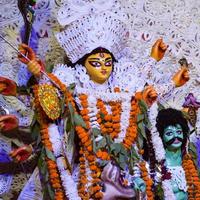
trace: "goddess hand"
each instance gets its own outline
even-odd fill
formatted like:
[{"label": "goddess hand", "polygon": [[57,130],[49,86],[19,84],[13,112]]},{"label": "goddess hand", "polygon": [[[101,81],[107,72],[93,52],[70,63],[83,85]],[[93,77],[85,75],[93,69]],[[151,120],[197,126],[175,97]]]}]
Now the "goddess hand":
[{"label": "goddess hand", "polygon": [[0,77],[0,94],[7,96],[16,96],[17,92],[17,87],[15,82],[9,79],[2,77]]},{"label": "goddess hand", "polygon": [[[29,59],[31,61],[36,59],[36,56],[34,52],[29,46],[25,44],[21,44],[19,47],[19,51],[23,54],[27,56]],[[18,57],[21,62],[25,64],[28,64],[29,61],[23,57],[23,56],[19,54]]]},{"label": "goddess hand", "polygon": [[13,131],[18,128],[18,120],[15,115],[3,115],[5,116],[0,116],[0,131],[4,133],[6,133],[12,131]]},{"label": "goddess hand", "polygon": [[142,98],[146,103],[148,107],[152,107],[150,106],[156,101],[157,97],[157,93],[154,87],[152,86],[146,86],[143,92],[142,93]]},{"label": "goddess hand", "polygon": [[21,62],[25,64],[27,64],[28,70],[35,76],[40,76],[40,72],[43,66],[41,65],[43,65],[41,61],[36,59],[36,56],[34,52],[30,47],[25,44],[21,44],[19,47],[19,50],[20,52],[28,57],[30,61],[28,61],[23,57],[19,54],[18,57]]},{"label": "goddess hand", "polygon": [[29,158],[33,151],[32,147],[30,146],[32,145],[27,145],[23,146],[10,152],[10,154],[9,154],[14,161],[17,162],[21,162],[25,161]]},{"label": "goddess hand", "polygon": [[158,39],[152,47],[151,52],[151,57],[152,57],[157,61],[159,61],[163,58],[166,51],[168,47],[163,41],[162,38],[160,39]]},{"label": "goddess hand", "polygon": [[178,87],[182,86],[190,79],[189,74],[189,72],[187,68],[186,67],[182,67],[173,77],[172,79],[176,87]]}]

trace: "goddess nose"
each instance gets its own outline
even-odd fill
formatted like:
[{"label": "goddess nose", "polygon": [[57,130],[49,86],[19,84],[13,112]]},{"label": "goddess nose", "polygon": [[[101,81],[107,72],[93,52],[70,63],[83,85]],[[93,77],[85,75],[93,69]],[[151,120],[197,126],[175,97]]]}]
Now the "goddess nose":
[{"label": "goddess nose", "polygon": [[103,64],[101,68],[103,69],[101,70],[106,70],[107,69],[105,65]]}]

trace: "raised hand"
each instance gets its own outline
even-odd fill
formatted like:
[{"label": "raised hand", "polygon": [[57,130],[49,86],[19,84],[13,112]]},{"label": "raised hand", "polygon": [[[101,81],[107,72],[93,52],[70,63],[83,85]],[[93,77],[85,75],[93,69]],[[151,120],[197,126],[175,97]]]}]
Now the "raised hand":
[{"label": "raised hand", "polygon": [[32,145],[27,145],[23,146],[10,152],[10,154],[9,154],[12,159],[16,162],[21,162],[25,161],[29,158],[33,151],[32,147],[30,146]]},{"label": "raised hand", "polygon": [[21,44],[19,47],[19,50],[20,52],[28,57],[30,61],[29,61],[23,57],[19,54],[18,57],[21,62],[25,64],[27,64],[28,70],[35,76],[40,76],[40,72],[43,68],[41,61],[36,59],[36,56],[34,52],[30,47],[25,44]]},{"label": "raised hand", "polygon": [[18,120],[15,115],[3,115],[5,116],[0,116],[0,131],[4,133],[10,132],[16,130],[18,127],[18,122],[19,124]]},{"label": "raised hand", "polygon": [[163,41],[161,37],[160,39],[158,39],[152,47],[151,52],[151,57],[152,57],[157,61],[159,61],[163,58],[166,51],[168,47]]},{"label": "raised hand", "polygon": [[178,87],[182,86],[190,79],[189,75],[189,71],[187,67],[183,67],[176,73],[175,74],[172,79],[176,87]]},{"label": "raised hand", "polygon": [[152,86],[146,86],[142,93],[142,98],[146,103],[148,107],[152,107],[150,106],[156,101],[157,97],[158,96],[156,91],[154,87]]},{"label": "raised hand", "polygon": [[[22,54],[26,55],[29,59],[31,61],[36,59],[36,56],[33,50],[28,45],[24,44],[20,44],[19,46],[19,50]],[[29,61],[23,57],[23,56],[19,54],[18,57],[18,58],[22,63],[27,64],[28,64]]]},{"label": "raised hand", "polygon": [[0,94],[7,96],[16,96],[17,92],[17,86],[15,82],[9,79],[2,77],[0,77]]}]

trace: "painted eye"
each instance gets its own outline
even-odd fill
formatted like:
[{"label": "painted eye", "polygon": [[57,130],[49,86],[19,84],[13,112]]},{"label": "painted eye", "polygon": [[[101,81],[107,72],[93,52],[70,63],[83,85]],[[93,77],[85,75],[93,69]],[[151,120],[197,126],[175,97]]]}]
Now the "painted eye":
[{"label": "painted eye", "polygon": [[181,135],[182,133],[182,131],[180,130],[176,132],[178,133],[176,134]]},{"label": "painted eye", "polygon": [[97,67],[96,68],[101,66],[102,65],[98,62],[94,61],[89,61],[89,62],[93,67]]},{"label": "painted eye", "polygon": [[172,132],[166,132],[165,135],[170,136],[172,135]]},{"label": "painted eye", "polygon": [[112,61],[109,61],[105,63],[105,66],[109,66],[108,67],[112,66]]}]

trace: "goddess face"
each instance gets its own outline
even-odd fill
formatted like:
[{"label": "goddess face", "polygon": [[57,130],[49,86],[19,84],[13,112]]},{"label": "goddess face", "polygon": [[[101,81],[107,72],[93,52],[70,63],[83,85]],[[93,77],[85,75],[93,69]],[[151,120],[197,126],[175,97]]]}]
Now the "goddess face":
[{"label": "goddess face", "polygon": [[180,148],[183,142],[183,131],[181,126],[179,125],[181,124],[176,124],[175,126],[171,125],[167,126],[164,130],[163,137],[163,141],[166,147],[170,150],[176,150]]},{"label": "goddess face", "polygon": [[92,54],[86,58],[85,65],[87,72],[91,79],[92,80],[97,83],[102,84],[109,78],[112,72],[113,66],[113,62],[112,57],[109,53],[105,53],[101,52],[101,53]]}]

